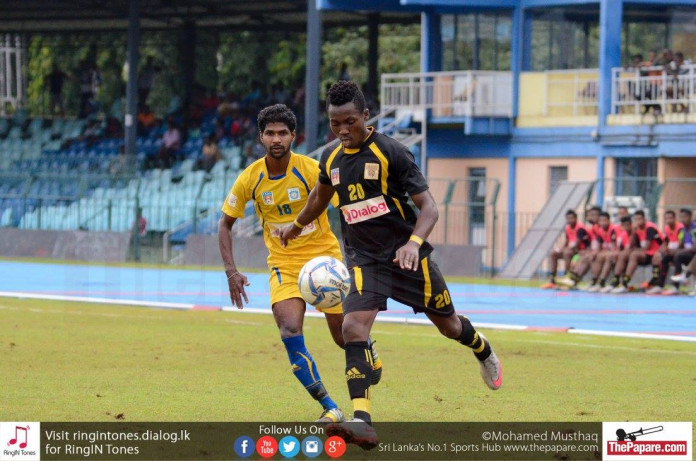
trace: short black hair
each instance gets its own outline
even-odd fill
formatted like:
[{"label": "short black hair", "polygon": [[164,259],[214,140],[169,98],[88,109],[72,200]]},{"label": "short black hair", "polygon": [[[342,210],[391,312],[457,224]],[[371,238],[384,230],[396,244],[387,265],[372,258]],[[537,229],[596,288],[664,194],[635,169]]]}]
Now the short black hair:
[{"label": "short black hair", "polygon": [[357,110],[363,112],[366,107],[366,103],[364,95],[356,83],[352,81],[341,80],[331,85],[328,91],[326,101],[327,109],[329,105],[340,106],[352,102],[354,103]]},{"label": "short black hair", "polygon": [[620,219],[621,224],[622,223],[627,223],[625,222],[631,223],[631,217],[629,216],[625,216]]},{"label": "short black hair", "polygon": [[628,207],[626,206],[619,206],[618,209],[624,209],[628,211]]},{"label": "short black hair", "polygon": [[565,216],[567,216],[571,215],[577,218],[577,214],[574,210],[570,209],[566,212]]},{"label": "short black hair", "polygon": [[681,208],[680,211],[680,213],[683,213],[689,215],[687,216],[692,216],[693,214],[692,210],[688,208]]},{"label": "short black hair", "polygon": [[295,115],[290,108],[283,104],[277,104],[268,106],[261,110],[258,115],[257,120],[258,128],[262,134],[268,124],[277,122],[285,124],[292,133],[296,130],[297,122]]},{"label": "short black hair", "polygon": [[604,217],[608,219],[610,219],[610,214],[607,212],[601,212],[599,216],[600,217]]},{"label": "short black hair", "polygon": [[637,210],[634,212],[634,216],[640,216],[644,218],[645,218],[645,212],[642,210]]},{"label": "short black hair", "polygon": [[602,208],[596,204],[588,209],[588,211],[596,211],[601,213],[602,212]]},{"label": "short black hair", "polygon": [[673,215],[671,216],[676,217],[676,215],[674,211],[672,210],[669,210],[665,211],[664,216],[668,215]]}]

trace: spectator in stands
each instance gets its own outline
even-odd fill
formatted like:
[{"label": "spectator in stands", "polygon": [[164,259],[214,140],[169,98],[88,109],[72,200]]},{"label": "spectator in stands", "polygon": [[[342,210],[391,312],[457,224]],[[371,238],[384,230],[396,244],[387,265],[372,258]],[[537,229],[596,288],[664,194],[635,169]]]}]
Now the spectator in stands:
[{"label": "spectator in stands", "polygon": [[260,104],[262,95],[262,84],[258,81],[254,81],[252,84],[252,88],[250,92],[244,97],[242,101],[242,105],[246,107],[256,107]]},{"label": "spectator in stands", "polygon": [[139,136],[147,136],[155,125],[156,119],[155,115],[147,104],[142,104],[137,119],[138,123],[137,130]]},{"label": "spectator in stands", "polygon": [[[671,77],[667,85],[666,92],[668,99],[680,99],[684,97],[687,90],[681,81],[686,83],[686,80],[681,77],[689,73],[688,67],[689,63],[685,62],[683,53],[679,52],[674,54],[674,59],[665,66],[666,74]],[[688,112],[688,106],[682,102],[678,104],[672,104],[672,112]]]},{"label": "spectator in stands", "polygon": [[63,97],[62,93],[65,80],[68,78],[68,75],[62,71],[55,62],[52,67],[52,71],[48,76],[50,96],[50,110],[51,114],[57,114],[63,118],[65,115],[65,111]]},{"label": "spectator in stands", "polygon": [[217,94],[214,90],[210,90],[206,97],[201,102],[200,106],[202,110],[206,112],[213,111],[217,110],[217,109],[221,103],[221,101]]},{"label": "spectator in stands", "polygon": [[144,65],[141,69],[138,75],[138,79],[137,83],[138,87],[138,100],[139,104],[145,104],[153,86],[157,75],[161,70],[160,66],[155,65],[154,60],[152,56],[148,56]]},{"label": "spectator in stands", "polygon": [[164,169],[172,168],[171,167],[175,160],[178,152],[181,148],[181,133],[175,123],[174,119],[170,118],[168,122],[168,128],[162,138],[162,144],[158,153],[159,168]]},{"label": "spectator in stands", "polygon": [[86,60],[82,60],[80,64],[79,72],[80,94],[80,111],[78,117],[81,118],[86,118],[96,111],[96,98],[101,82],[101,76],[96,66],[90,63]]},{"label": "spectator in stands", "polygon": [[217,118],[215,123],[215,127],[213,135],[216,139],[220,139],[224,138],[226,134],[225,131],[225,120],[221,118]]},{"label": "spectator in stands", "polygon": [[86,147],[91,147],[97,140],[102,134],[102,132],[99,121],[95,119],[90,119],[83,129],[81,134],[78,140],[86,142]]},{"label": "spectator in stands", "polygon": [[113,176],[117,176],[121,175],[126,172],[127,166],[127,158],[124,146],[120,146],[119,150],[118,155],[113,158],[110,162],[108,168],[109,173]]},{"label": "spectator in stands", "polygon": [[672,61],[674,56],[673,55],[672,51],[670,49],[664,48],[666,49],[663,49],[659,57],[655,60],[654,64],[658,66],[662,66],[666,68],[667,68]]},{"label": "spectator in stands", "polygon": [[640,54],[636,54],[631,57],[631,62],[630,66],[627,67],[627,70],[632,71],[640,70],[644,65],[643,56]]},{"label": "spectator in stands", "polygon": [[203,170],[209,173],[218,161],[223,160],[223,157],[218,146],[216,138],[212,134],[205,137],[201,155],[196,162],[193,170]]},{"label": "spectator in stands", "polygon": [[274,104],[285,104],[289,103],[290,93],[287,91],[282,83],[279,83],[272,86],[271,94],[269,103]]},{"label": "spectator in stands", "polygon": [[247,167],[257,160],[265,156],[265,149],[261,141],[257,139],[252,142],[247,143],[245,147],[246,162],[243,168]]},{"label": "spectator in stands", "polygon": [[217,109],[217,113],[218,117],[223,119],[227,117],[232,116],[238,111],[239,107],[239,103],[236,101],[233,93],[228,93],[224,95],[222,102],[218,105]]},{"label": "spectator in stands", "polygon": [[116,117],[110,116],[106,120],[106,126],[104,132],[104,137],[114,139],[123,137],[123,129],[121,123]]},{"label": "spectator in stands", "polygon": [[137,232],[139,237],[144,237],[147,233],[147,220],[143,215],[143,211],[142,207],[138,207],[137,212],[137,218],[136,222],[137,228]]},{"label": "spectator in stands", "polygon": [[351,76],[348,72],[348,63],[346,62],[342,62],[340,68],[338,78],[338,80],[343,80],[347,81],[351,80]]},{"label": "spectator in stands", "polygon": [[146,236],[147,232],[147,220],[143,215],[143,211],[142,207],[138,207],[136,211],[136,218],[131,228],[131,241],[130,239],[131,250],[134,257],[135,261],[140,261],[140,247],[142,238]]},{"label": "spectator in stands", "polygon": [[293,100],[293,106],[296,108],[304,108],[306,90],[304,80],[301,80],[296,86],[295,94]]}]

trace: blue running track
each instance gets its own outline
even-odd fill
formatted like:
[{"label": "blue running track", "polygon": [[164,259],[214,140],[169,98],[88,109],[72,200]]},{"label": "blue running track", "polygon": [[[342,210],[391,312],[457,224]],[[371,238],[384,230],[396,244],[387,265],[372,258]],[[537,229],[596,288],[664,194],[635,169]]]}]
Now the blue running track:
[{"label": "blue running track", "polygon": [[[631,333],[663,335],[696,342],[696,298],[684,296],[649,296],[641,294],[607,295],[578,292],[547,291],[533,288],[450,283],[449,287],[453,301],[458,311],[468,316],[478,325],[514,329],[545,329],[562,331],[604,333],[631,336]],[[12,262],[0,262],[0,291],[3,296],[106,302],[122,301],[123,303],[165,308],[231,310],[225,277],[222,271],[184,270],[168,270]],[[264,274],[247,274],[251,283],[248,289],[250,311],[258,312],[269,311],[268,276]],[[402,322],[425,317],[421,314],[414,316],[410,308],[390,301],[389,310],[379,316],[386,321]]]}]

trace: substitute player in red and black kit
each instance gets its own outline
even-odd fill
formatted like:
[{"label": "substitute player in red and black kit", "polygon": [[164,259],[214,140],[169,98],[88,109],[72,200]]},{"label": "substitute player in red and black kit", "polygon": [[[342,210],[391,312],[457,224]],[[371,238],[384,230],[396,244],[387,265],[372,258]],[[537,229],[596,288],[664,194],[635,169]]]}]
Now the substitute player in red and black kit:
[{"label": "substitute player in red and black kit", "polygon": [[[565,272],[569,276],[571,268],[571,261],[576,254],[590,248],[593,237],[590,230],[578,220],[577,213],[570,208],[566,213],[565,239],[563,248],[555,248],[551,254],[551,277],[549,282],[540,287],[544,289],[553,289],[558,287],[556,279],[559,259],[563,259],[565,264]],[[573,283],[569,278],[569,284]]]},{"label": "substitute player in red and black kit", "polygon": [[[426,240],[438,218],[437,208],[426,181],[407,148],[393,139],[364,126],[368,116],[364,96],[354,82],[341,81],[332,85],[328,93],[327,103],[331,129],[341,142],[337,147],[327,149],[321,157],[319,180],[293,225],[286,226],[282,231],[281,240],[290,247],[294,238],[327,207],[334,192],[338,193],[344,244],[344,257],[352,275],[351,289],[343,304],[344,319],[343,330],[345,344],[347,384],[354,408],[354,418],[348,422],[327,426],[326,434],[340,435],[348,442],[369,450],[378,444],[376,433],[371,426],[369,386],[372,372],[367,342],[370,330],[378,312],[387,308],[387,299],[392,298],[413,308],[414,312],[424,312],[442,334],[472,349],[480,364],[482,377],[490,389],[498,389],[502,382],[502,367],[486,338],[476,331],[467,318],[456,314],[445,280],[430,256],[433,247]],[[409,195],[420,211],[417,217],[407,203]]]},{"label": "substitute player in red and black kit", "polygon": [[[643,210],[637,210],[633,216],[632,250],[628,253],[623,253],[619,256],[615,268],[615,276],[610,293],[617,294],[621,294],[630,291],[629,286],[630,281],[638,266],[651,265],[653,256],[658,250],[663,241],[663,237],[660,231],[654,223],[645,220],[645,214]],[[658,277],[655,273],[653,277]]]}]

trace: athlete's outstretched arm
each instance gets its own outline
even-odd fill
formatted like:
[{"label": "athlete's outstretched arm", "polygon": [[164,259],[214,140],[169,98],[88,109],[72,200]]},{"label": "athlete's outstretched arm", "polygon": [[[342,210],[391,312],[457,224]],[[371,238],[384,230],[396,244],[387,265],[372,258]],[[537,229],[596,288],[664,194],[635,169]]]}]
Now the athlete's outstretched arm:
[{"label": "athlete's outstretched arm", "polygon": [[246,293],[244,287],[250,285],[246,276],[238,271],[234,262],[233,249],[231,230],[236,218],[231,217],[223,213],[218,224],[218,234],[219,248],[224,264],[225,272],[228,279],[228,286],[232,305],[243,309],[242,296],[248,304],[248,298]]},{"label": "athlete's outstretched arm", "polygon": [[323,211],[327,208],[336,190],[332,186],[326,185],[318,181],[310,193],[306,204],[297,217],[295,223],[299,224],[301,227],[293,223],[285,227],[281,230],[280,237],[281,245],[285,247],[289,240],[295,239],[302,232],[302,227],[312,222],[320,216]]},{"label": "athlete's outstretched arm", "polygon": [[403,246],[396,251],[394,262],[399,264],[402,269],[410,269],[414,271],[418,271],[419,261],[419,248],[423,241],[427,240],[439,217],[437,205],[429,190],[411,196],[414,203],[420,211],[410,240]]}]

